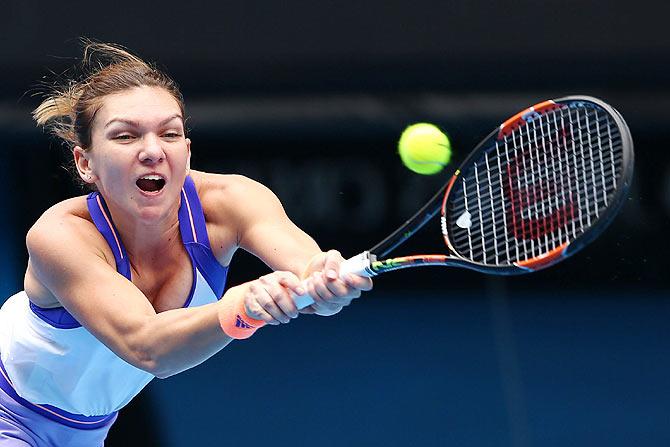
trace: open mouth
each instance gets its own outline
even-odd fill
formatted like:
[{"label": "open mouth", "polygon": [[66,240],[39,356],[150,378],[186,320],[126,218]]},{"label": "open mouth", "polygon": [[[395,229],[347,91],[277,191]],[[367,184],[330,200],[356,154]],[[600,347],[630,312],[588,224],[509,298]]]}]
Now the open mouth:
[{"label": "open mouth", "polygon": [[139,189],[145,192],[151,193],[158,192],[165,186],[166,181],[161,176],[157,175],[147,175],[140,178],[136,181],[136,184]]}]

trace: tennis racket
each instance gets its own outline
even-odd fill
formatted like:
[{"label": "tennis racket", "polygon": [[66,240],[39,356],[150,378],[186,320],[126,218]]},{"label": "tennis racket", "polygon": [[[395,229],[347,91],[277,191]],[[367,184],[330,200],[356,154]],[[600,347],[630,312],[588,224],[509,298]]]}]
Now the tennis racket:
[{"label": "tennis racket", "polygon": [[[632,180],[634,157],[632,137],[623,117],[605,102],[588,96],[571,96],[539,103],[526,109],[508,119],[486,137],[472,152],[443,187],[412,217],[393,233],[373,247],[343,262],[340,269],[341,276],[350,273],[370,277],[398,269],[426,266],[457,266],[492,274],[507,275],[533,272],[553,265],[574,254],[603,232],[616,215],[623,203]],[[441,228],[447,250],[444,254],[422,254],[387,258],[388,254],[434,218],[441,212]],[[314,302],[308,294],[294,298],[300,310]]]}]

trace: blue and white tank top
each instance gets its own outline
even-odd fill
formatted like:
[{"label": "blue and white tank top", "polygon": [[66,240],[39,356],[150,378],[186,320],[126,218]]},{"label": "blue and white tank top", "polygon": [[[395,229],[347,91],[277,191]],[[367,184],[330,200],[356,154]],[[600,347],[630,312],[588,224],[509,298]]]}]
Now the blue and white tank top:
[{"label": "blue and white tank top", "polygon": [[[152,380],[154,376],[124,361],[91,334],[64,308],[40,308],[29,301],[26,293],[22,291],[8,299],[0,310],[0,387],[21,403],[49,418],[77,428],[95,428],[105,424]],[[220,265],[212,252],[207,233],[203,211],[193,180],[187,176],[181,194],[181,202],[178,214],[181,237],[191,261],[194,281],[182,307],[193,307],[215,302],[222,297],[228,269]],[[130,264],[124,247],[102,196],[95,191],[88,196],[87,205],[93,221],[113,251],[118,272],[131,281]]]}]

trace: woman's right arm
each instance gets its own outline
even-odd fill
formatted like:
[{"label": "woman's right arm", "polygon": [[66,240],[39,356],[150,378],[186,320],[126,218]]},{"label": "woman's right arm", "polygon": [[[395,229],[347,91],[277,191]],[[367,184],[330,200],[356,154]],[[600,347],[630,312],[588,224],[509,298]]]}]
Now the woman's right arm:
[{"label": "woman's right arm", "polygon": [[46,213],[33,227],[27,236],[31,272],[87,330],[125,361],[158,377],[167,377],[199,364],[226,346],[233,339],[222,332],[219,317],[224,302],[243,302],[248,315],[275,325],[285,321],[276,321],[268,311],[278,307],[289,309],[293,305],[286,287],[297,289],[300,285],[298,278],[288,272],[276,272],[263,278],[229,289],[221,300],[216,303],[192,308],[183,308],[157,313],[143,293],[109,264],[99,246],[99,234],[95,234],[88,221],[69,214]]}]

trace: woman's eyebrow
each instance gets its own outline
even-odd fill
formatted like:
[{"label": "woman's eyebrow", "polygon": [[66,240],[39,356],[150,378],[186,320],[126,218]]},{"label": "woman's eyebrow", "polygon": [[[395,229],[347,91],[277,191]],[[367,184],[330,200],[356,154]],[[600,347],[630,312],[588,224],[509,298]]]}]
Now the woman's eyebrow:
[{"label": "woman's eyebrow", "polygon": [[[122,118],[114,118],[107,122],[104,128],[106,128],[115,123],[121,123],[129,125],[135,127],[140,127],[139,122],[133,120]],[[180,119],[183,123],[183,118],[181,114],[177,113],[165,119],[159,123],[159,126],[162,126],[166,124],[175,119]]]},{"label": "woman's eyebrow", "polygon": [[133,126],[134,127],[139,127],[139,123],[136,121],[131,120],[122,118],[114,118],[109,121],[108,121],[104,127],[105,128],[106,128],[115,123],[121,123]]},{"label": "woman's eyebrow", "polygon": [[174,119],[180,119],[183,123],[183,117],[178,113],[177,113],[173,115],[164,120],[159,124],[162,125],[166,124]]}]

